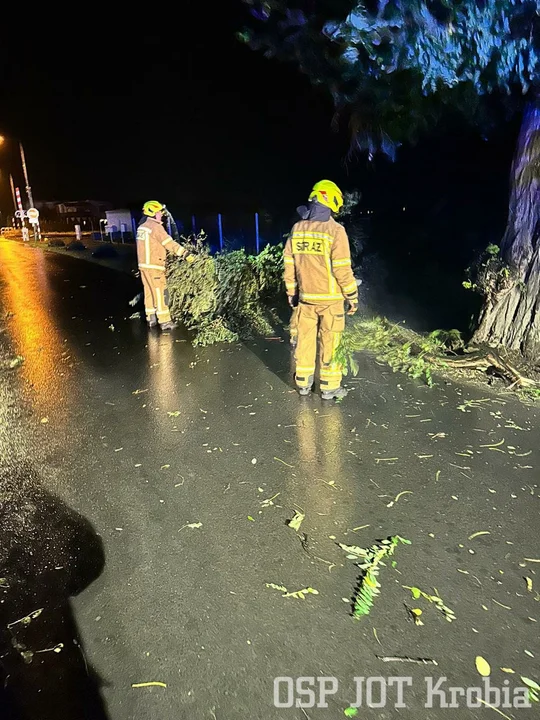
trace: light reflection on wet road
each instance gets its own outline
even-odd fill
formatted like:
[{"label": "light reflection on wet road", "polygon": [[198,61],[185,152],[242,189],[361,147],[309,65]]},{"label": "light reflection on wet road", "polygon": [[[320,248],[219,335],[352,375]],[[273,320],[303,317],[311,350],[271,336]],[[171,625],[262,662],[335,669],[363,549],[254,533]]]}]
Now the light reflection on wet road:
[{"label": "light reflection on wet road", "polygon": [[[538,662],[523,651],[536,652],[530,617],[540,622],[535,594],[524,591],[522,557],[540,557],[538,515],[538,412],[505,398],[459,408],[466,400],[487,398],[486,392],[443,384],[432,390],[418,386],[364,358],[351,395],[341,404],[323,404],[318,397],[302,400],[290,388],[288,346],[261,340],[243,345],[194,350],[181,333],[149,336],[142,324],[128,319],[132,311],[126,303],[138,291],[134,279],[83,262],[0,241],[0,306],[15,314],[5,321],[15,352],[25,356],[25,364],[13,374],[8,404],[13,411],[19,392],[30,417],[8,413],[0,430],[0,452],[13,458],[32,457],[45,486],[92,523],[105,544],[105,567],[101,576],[73,602],[89,659],[101,675],[110,720],[289,718],[304,719],[301,709],[277,710],[272,707],[273,677],[285,675],[337,675],[342,686],[327,708],[305,710],[313,720],[344,717],[355,675],[413,674],[421,684],[425,668],[382,667],[376,654],[437,657],[440,673],[457,685],[475,683],[474,655],[485,655],[494,667],[509,665],[538,680]],[[395,532],[409,538],[413,545],[398,549],[398,568],[383,570],[383,592],[370,618],[355,624],[347,612],[357,573],[335,542],[366,545]],[[403,584],[437,588],[459,619],[450,626],[427,609],[425,628],[408,622]],[[320,593],[303,601],[286,599],[264,585],[272,581],[294,590],[311,585]],[[423,685],[418,684],[400,718],[425,718]],[[285,524],[297,508],[303,512],[307,545]],[[362,709],[362,718],[394,718],[395,709]],[[131,689],[132,682],[165,681],[167,688]],[[447,717],[447,710],[429,709],[429,720]],[[481,529],[491,533],[469,543],[468,536]],[[389,502],[404,490],[412,491],[388,509]],[[501,453],[484,447],[504,439]],[[493,599],[512,608],[510,612],[493,603]]]}]

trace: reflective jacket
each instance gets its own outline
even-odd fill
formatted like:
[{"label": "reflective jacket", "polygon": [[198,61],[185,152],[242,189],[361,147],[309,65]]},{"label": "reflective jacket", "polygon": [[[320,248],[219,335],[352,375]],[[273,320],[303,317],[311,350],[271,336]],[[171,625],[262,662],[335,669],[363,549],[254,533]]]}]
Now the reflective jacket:
[{"label": "reflective jacket", "polygon": [[[341,301],[345,298],[354,303],[358,299],[358,287],[351,268],[350,246],[345,229],[330,216],[326,219],[303,219],[294,225],[284,251],[284,275],[287,294],[291,296],[298,296],[299,301],[310,304],[322,304],[335,301]],[[314,207],[310,212],[306,213],[308,218],[322,216]]]},{"label": "reflective jacket", "polygon": [[173,240],[164,229],[162,223],[153,218],[147,218],[144,222],[139,225],[136,239],[138,262],[139,268],[165,271],[166,258],[167,252],[179,256],[186,254],[186,249],[181,245]]}]

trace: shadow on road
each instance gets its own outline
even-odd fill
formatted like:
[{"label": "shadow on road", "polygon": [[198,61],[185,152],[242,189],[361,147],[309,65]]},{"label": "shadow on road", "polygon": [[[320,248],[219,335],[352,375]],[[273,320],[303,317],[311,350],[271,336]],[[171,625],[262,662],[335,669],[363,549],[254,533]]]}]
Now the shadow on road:
[{"label": "shadow on road", "polygon": [[105,563],[102,542],[89,522],[43,488],[29,464],[0,469],[0,703],[4,720],[107,720],[107,715],[99,691],[100,682],[87,664],[69,599],[83,591],[101,574]]}]

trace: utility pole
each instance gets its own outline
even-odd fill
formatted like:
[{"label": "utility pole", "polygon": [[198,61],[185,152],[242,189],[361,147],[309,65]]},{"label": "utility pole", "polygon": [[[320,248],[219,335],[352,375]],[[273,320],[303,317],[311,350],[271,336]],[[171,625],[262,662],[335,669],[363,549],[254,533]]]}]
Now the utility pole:
[{"label": "utility pole", "polygon": [[15,194],[15,190],[13,178],[11,174],[10,175],[10,184],[13,202],[15,212],[18,210],[16,198]]},{"label": "utility pole", "polygon": [[31,188],[29,182],[25,157],[24,151],[22,143],[19,143],[20,147],[20,152],[24,177],[26,185],[26,190],[30,207],[34,207],[34,205]]},{"label": "utility pole", "polygon": [[[20,152],[24,177],[26,185],[26,191],[28,199],[31,208],[35,208],[34,204],[31,188],[29,181],[23,146],[21,141],[19,144],[20,148]],[[37,234],[37,239],[41,240],[41,234],[39,222],[37,220],[34,224],[35,237]]]}]

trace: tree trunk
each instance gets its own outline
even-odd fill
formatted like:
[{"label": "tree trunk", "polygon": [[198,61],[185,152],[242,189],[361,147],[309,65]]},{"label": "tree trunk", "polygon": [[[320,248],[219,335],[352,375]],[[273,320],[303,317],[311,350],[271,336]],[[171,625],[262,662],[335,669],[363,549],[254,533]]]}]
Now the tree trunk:
[{"label": "tree trunk", "polygon": [[540,359],[540,99],[529,105],[524,114],[511,174],[511,188],[508,223],[501,245],[501,256],[515,273],[515,280],[504,293],[486,298],[472,343],[487,343],[493,346],[501,345],[513,350],[518,350],[532,360]]}]

